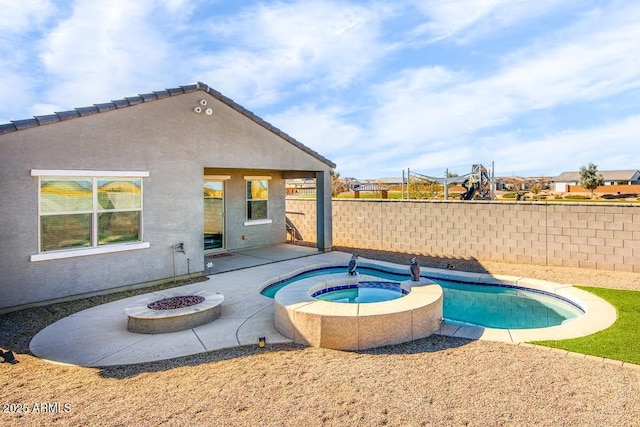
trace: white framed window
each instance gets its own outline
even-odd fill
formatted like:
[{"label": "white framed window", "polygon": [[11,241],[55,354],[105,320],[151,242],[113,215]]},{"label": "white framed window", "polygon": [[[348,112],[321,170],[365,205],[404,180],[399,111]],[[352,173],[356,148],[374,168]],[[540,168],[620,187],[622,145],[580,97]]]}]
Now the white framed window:
[{"label": "white framed window", "polygon": [[272,222],[268,215],[268,207],[269,185],[270,176],[245,176],[246,186],[246,221],[244,225],[248,225],[267,224]]},{"label": "white framed window", "polygon": [[149,176],[148,172],[87,171],[32,170],[30,175],[38,177],[38,254],[30,256],[32,261],[37,261],[112,252],[150,247],[148,243],[144,243],[142,234],[143,178]]}]

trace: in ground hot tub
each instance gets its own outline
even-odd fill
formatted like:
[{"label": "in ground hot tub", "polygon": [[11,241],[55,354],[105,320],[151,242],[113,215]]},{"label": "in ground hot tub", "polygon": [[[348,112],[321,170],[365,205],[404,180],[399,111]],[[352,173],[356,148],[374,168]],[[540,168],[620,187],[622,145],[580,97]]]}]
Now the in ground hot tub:
[{"label": "in ground hot tub", "polygon": [[[345,273],[343,277],[337,279],[335,274],[299,280],[279,290],[274,297],[275,327],[282,334],[300,344],[343,350],[360,350],[411,341],[429,336],[439,329],[442,321],[443,292],[440,286],[427,279],[422,279],[418,282],[406,281],[396,283],[382,282],[376,283],[375,277],[359,277],[359,280],[349,276]],[[323,300],[317,297],[335,292],[344,293],[354,295],[361,284],[374,288],[395,287],[396,298],[377,302],[360,302],[342,303]]]},{"label": "in ground hot tub", "polygon": [[340,285],[333,287],[324,288],[316,291],[310,295],[315,298],[326,301],[344,303],[374,303],[388,301],[403,297],[409,293],[398,282],[376,281],[361,281],[356,283],[347,285]]}]

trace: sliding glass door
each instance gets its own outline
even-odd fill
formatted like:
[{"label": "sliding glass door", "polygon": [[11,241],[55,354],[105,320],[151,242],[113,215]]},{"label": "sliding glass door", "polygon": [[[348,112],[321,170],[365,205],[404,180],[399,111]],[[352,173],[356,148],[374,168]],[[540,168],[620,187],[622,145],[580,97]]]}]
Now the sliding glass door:
[{"label": "sliding glass door", "polygon": [[204,251],[224,249],[224,216],[224,181],[218,180],[204,180]]}]

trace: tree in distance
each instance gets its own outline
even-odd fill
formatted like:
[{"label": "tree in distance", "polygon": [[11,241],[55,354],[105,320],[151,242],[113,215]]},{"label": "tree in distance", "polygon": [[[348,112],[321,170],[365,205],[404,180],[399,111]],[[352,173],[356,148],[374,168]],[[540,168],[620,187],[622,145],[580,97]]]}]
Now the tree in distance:
[{"label": "tree in distance", "polygon": [[579,178],[579,185],[588,190],[590,190],[590,198],[593,199],[594,190],[598,187],[604,185],[604,179],[602,175],[598,170],[596,165],[590,162],[587,167],[583,166],[580,167]]},{"label": "tree in distance", "polygon": [[344,192],[349,191],[349,188],[345,180],[340,178],[340,173],[337,171],[331,170],[332,193],[332,197],[335,197],[340,194]]}]

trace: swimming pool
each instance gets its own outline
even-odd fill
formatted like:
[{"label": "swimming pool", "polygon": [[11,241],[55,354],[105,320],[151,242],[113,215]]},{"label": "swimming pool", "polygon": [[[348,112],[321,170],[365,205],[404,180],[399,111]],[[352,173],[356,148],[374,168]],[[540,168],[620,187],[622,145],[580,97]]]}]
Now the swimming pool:
[{"label": "swimming pool", "polygon": [[584,315],[584,311],[577,305],[569,300],[560,298],[540,291],[529,290],[525,288],[501,285],[460,283],[441,279],[434,280],[442,286],[444,295],[443,310],[445,320],[450,323],[485,327],[499,329],[517,329],[544,328],[563,324]]},{"label": "swimming pool", "polygon": [[[548,292],[502,283],[471,283],[422,275],[443,287],[443,316],[445,321],[452,324],[475,326],[498,329],[518,329],[545,328],[566,323],[583,315],[584,311],[578,304],[570,300]],[[345,267],[329,267],[310,270],[266,286],[261,293],[266,296],[273,298],[278,291],[289,284],[311,277],[338,274],[347,272]],[[402,274],[369,267],[360,267],[358,270],[361,276],[372,276],[377,278],[395,281],[409,281],[409,274]],[[354,278],[354,284],[358,280]]]}]

